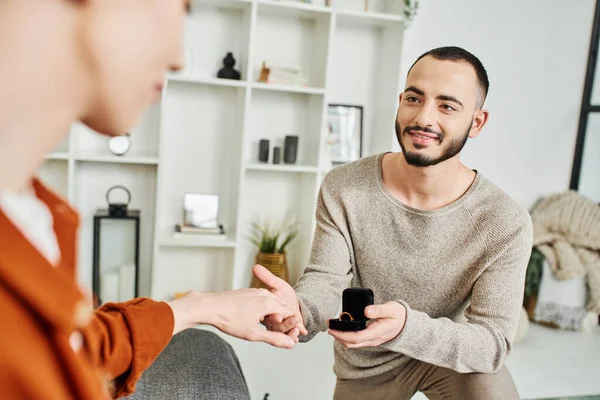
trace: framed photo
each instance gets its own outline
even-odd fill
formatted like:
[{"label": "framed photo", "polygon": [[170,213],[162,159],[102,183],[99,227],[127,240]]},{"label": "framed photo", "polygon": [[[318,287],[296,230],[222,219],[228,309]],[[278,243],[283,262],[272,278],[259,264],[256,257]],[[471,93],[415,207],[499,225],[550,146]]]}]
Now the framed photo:
[{"label": "framed photo", "polygon": [[184,226],[207,229],[214,229],[218,227],[219,199],[219,195],[207,194],[186,193],[184,196]]},{"label": "framed photo", "polygon": [[327,140],[331,162],[335,165],[357,160],[362,157],[363,121],[363,107],[359,105],[333,104],[329,104],[328,109],[328,136]]}]

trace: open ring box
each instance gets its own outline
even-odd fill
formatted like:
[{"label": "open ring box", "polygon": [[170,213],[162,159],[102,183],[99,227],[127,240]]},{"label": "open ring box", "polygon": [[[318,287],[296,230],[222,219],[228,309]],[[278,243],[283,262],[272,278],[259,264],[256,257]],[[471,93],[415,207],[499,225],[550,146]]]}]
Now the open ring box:
[{"label": "open ring box", "polygon": [[343,291],[342,302],[342,312],[339,318],[329,320],[329,328],[334,330],[343,331],[358,331],[366,329],[368,318],[365,316],[364,311],[367,306],[374,304],[374,294],[371,289],[359,288],[348,288]]}]

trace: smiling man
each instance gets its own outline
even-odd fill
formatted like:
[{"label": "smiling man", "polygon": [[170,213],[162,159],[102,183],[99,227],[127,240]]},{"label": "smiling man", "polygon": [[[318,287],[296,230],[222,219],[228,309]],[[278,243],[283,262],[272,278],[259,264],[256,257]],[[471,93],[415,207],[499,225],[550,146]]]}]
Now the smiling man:
[{"label": "smiling man", "polygon": [[[522,302],[525,272],[532,245],[532,226],[528,213],[480,173],[460,163],[460,153],[467,141],[480,133],[488,118],[488,112],[482,109],[489,87],[486,70],[475,56],[460,47],[445,47],[431,50],[419,58],[408,73],[406,87],[400,98],[396,121],[396,135],[403,152],[376,155],[332,170],[325,178],[319,195],[316,215],[317,223],[310,262],[294,290],[259,266],[255,266],[255,273],[272,288],[274,293],[293,307],[301,323],[293,328],[302,332],[301,341],[310,340],[317,332],[328,330],[328,319],[337,317],[342,291],[349,286],[373,289],[377,305],[367,307],[366,314],[372,321],[365,330],[358,332],[329,331],[335,338],[336,399],[409,399],[419,390],[432,399],[518,399],[518,393],[504,362],[511,350]],[[292,328],[291,321],[279,322],[270,317],[265,322],[272,331],[286,331]],[[465,322],[454,322],[466,303]]]}]

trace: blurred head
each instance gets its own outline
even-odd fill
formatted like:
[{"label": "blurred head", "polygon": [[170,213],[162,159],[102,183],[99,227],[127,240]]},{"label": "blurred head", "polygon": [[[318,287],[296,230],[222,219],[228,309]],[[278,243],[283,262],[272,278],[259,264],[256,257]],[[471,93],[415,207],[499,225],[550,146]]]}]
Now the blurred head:
[{"label": "blurred head", "polygon": [[419,57],[408,72],[405,90],[400,96],[400,102],[395,125],[397,138],[405,158],[410,165],[424,167],[435,165],[458,156],[468,139],[477,137],[487,120],[488,112],[482,108],[488,93],[489,83],[486,71],[479,60],[466,50],[456,47],[442,47],[430,51]]},{"label": "blurred head", "polygon": [[79,19],[77,37],[77,58],[82,61],[84,85],[90,89],[89,105],[81,119],[89,127],[104,134],[111,135],[120,135],[130,129],[136,122],[145,108],[160,97],[166,71],[181,69],[182,65],[182,35],[185,12],[189,9],[189,0],[60,0],[68,3],[75,1],[77,17]]}]

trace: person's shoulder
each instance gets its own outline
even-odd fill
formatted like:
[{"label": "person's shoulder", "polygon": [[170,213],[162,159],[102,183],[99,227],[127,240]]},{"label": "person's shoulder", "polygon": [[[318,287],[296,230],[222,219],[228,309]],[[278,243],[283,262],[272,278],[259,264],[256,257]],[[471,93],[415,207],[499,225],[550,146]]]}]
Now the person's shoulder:
[{"label": "person's shoulder", "polygon": [[477,225],[485,230],[490,231],[489,238],[506,238],[516,235],[531,236],[532,230],[532,223],[530,214],[524,207],[497,185],[480,174],[478,185],[469,202],[467,202],[467,206]]},{"label": "person's shoulder", "polygon": [[324,190],[337,192],[346,189],[355,188],[374,184],[378,178],[379,164],[383,154],[378,154],[363,158],[334,167],[326,174],[323,180],[322,187]]}]

